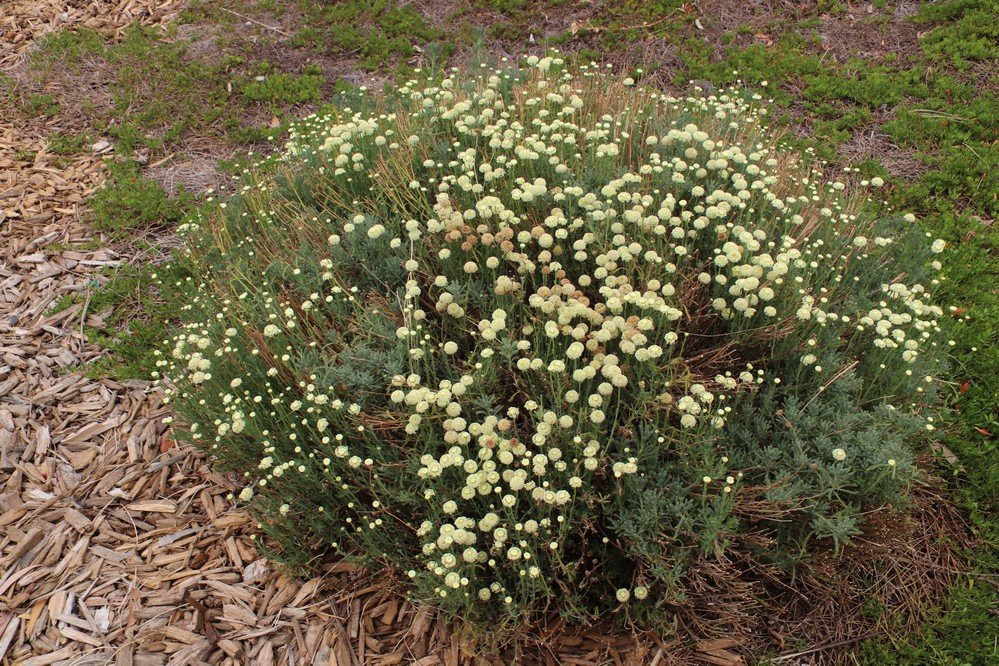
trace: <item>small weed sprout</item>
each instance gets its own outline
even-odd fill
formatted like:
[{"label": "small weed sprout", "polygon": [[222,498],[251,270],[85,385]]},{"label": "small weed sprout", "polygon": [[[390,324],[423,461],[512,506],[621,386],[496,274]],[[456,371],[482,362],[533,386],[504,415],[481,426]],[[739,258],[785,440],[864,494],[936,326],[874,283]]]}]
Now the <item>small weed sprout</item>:
[{"label": "small weed sprout", "polygon": [[192,273],[182,326],[156,365],[184,434],[245,482],[237,500],[250,504],[280,558],[304,567],[329,551],[370,564],[385,563],[410,579],[412,593],[466,619],[512,625],[556,609],[581,620],[618,607],[630,621],[656,622],[683,596],[685,571],[700,557],[723,551],[736,534],[766,533],[771,561],[785,563],[814,545],[839,548],[857,533],[863,508],[901,501],[914,474],[912,444],[933,430],[945,347],[938,324],[944,313],[932,300],[938,243],[915,232],[911,216],[878,219],[858,189],[809,166],[810,157],[782,150],[764,125],[765,101],[734,89],[677,99],[617,78],[595,65],[568,72],[559,57],[529,58],[525,70],[480,68],[478,75],[409,81],[390,93],[304,119],[292,128],[283,153],[246,170],[241,191],[184,227]]}]

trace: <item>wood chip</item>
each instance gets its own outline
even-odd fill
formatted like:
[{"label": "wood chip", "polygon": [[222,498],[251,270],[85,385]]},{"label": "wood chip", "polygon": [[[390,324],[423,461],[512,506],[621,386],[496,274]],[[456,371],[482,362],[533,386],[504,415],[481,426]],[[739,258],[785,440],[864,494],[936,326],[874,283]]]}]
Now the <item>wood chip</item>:
[{"label": "wood chip", "polygon": [[170,500],[143,500],[129,503],[126,508],[133,511],[148,512],[174,513],[177,509],[177,503]]}]

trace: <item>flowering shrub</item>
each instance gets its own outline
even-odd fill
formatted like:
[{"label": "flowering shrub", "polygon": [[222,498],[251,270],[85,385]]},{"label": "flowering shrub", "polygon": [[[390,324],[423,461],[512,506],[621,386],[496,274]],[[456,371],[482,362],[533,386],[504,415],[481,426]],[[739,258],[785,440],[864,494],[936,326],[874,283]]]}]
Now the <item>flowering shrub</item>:
[{"label": "flowering shrub", "polygon": [[558,58],[530,59],[527,71],[483,69],[475,76],[409,82],[392,92],[301,121],[281,154],[245,173],[241,192],[186,228],[191,264],[205,277],[192,286],[183,324],[159,365],[177,414],[193,442],[245,480],[239,501],[249,503],[284,559],[302,565],[330,551],[408,574],[415,595],[469,619],[520,621],[553,609],[581,618],[624,605],[631,619],[655,619],[683,598],[685,572],[696,559],[717,554],[747,533],[761,535],[758,557],[782,563],[812,548],[838,548],[858,531],[863,508],[898,501],[914,475],[912,446],[933,424],[934,393],[941,372],[940,307],[932,303],[932,253],[943,249],[912,231],[911,218],[875,219],[864,196],[806,164],[807,157],[780,149],[763,124],[765,104],[735,91],[676,99],[588,67],[570,74]]}]

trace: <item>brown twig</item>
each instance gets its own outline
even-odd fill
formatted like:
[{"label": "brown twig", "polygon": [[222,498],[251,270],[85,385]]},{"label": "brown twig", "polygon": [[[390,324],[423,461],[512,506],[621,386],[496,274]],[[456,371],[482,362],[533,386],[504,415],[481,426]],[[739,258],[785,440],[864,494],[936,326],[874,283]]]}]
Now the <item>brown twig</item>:
[{"label": "brown twig", "polygon": [[250,22],[287,37],[291,37],[292,35],[280,29],[249,17],[229,9],[223,7],[222,10]]}]

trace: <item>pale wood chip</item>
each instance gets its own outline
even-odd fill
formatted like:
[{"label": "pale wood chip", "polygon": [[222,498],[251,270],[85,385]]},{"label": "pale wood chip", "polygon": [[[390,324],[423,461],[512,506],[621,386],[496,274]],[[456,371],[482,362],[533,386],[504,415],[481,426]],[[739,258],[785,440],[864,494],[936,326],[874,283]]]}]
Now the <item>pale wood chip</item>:
[{"label": "pale wood chip", "polygon": [[177,509],[177,502],[170,500],[141,500],[128,504],[126,508],[133,511],[146,512],[175,513]]},{"label": "pale wood chip", "polygon": [[82,643],[96,647],[100,647],[102,643],[100,640],[84,632],[65,626],[59,627],[59,633],[64,637],[70,640]]}]

